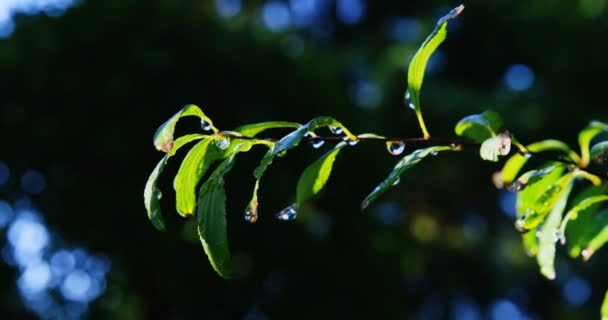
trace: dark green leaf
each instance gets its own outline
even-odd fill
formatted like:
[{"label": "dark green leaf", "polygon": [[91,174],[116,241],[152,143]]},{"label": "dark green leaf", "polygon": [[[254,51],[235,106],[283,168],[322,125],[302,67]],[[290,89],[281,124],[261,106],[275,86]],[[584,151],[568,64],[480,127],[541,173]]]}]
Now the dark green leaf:
[{"label": "dark green leaf", "polygon": [[[564,230],[567,237],[568,249],[569,255],[575,258],[579,256],[581,252],[589,243],[595,234],[599,233],[608,222],[608,215],[604,213],[598,213],[601,208],[601,203],[595,203],[580,210],[576,215],[570,214],[568,222],[565,217],[563,224],[567,223],[567,229],[564,225]],[[587,199],[602,195],[606,192],[601,187],[593,186],[589,186],[578,194],[571,202],[570,212]]]},{"label": "dark green leaf", "polygon": [[237,142],[235,147],[232,153],[223,160],[213,172],[207,181],[202,184],[199,193],[198,206],[196,215],[199,235],[205,251],[215,271],[224,278],[228,278],[231,276],[232,268],[227,236],[226,211],[226,198],[224,186],[224,175],[231,170],[235,161],[236,153],[248,151],[251,147],[251,142]]},{"label": "dark green leaf", "polygon": [[[592,196],[585,199],[579,202],[569,210],[564,219],[560,227],[560,231],[562,235],[565,234],[565,230],[567,226],[569,221],[577,219],[580,212],[585,210],[592,206],[596,205],[602,202],[608,201],[608,195],[595,195],[597,196]],[[566,243],[565,242],[565,237],[562,237],[562,242]]]},{"label": "dark green leaf", "polygon": [[602,141],[602,142],[595,144],[591,149],[591,160],[594,164],[604,166],[608,165],[608,141]]},{"label": "dark green leaf", "polygon": [[567,203],[567,200],[572,188],[572,184],[568,184],[566,188],[559,196],[548,215],[539,231],[538,238],[538,250],[537,261],[542,274],[549,279],[555,279],[555,274],[554,263],[556,248],[556,243],[560,237],[559,229],[558,229],[562,219],[562,215]]},{"label": "dark green leaf", "polygon": [[406,93],[406,103],[411,108],[415,110],[420,125],[424,135],[426,138],[430,137],[423,120],[420,105],[420,93],[427,63],[432,54],[445,39],[447,34],[447,27],[448,21],[458,16],[465,7],[461,5],[452,10],[438,21],[436,27],[423,43],[414,56],[408,68],[408,89]]},{"label": "dark green leaf", "polygon": [[172,117],[157,129],[153,139],[155,147],[159,150],[168,153],[173,149],[173,138],[175,127],[178,121],[181,117],[188,116],[196,116],[210,125],[211,125],[213,132],[219,132],[216,128],[212,126],[212,120],[205,115],[198,106],[191,104],[184,107]]},{"label": "dark green leaf", "polygon": [[407,155],[398,162],[393,169],[387,178],[378,185],[364,200],[361,205],[362,209],[366,208],[382,194],[391,187],[399,183],[400,175],[417,164],[423,159],[428,156],[442,151],[457,150],[457,147],[441,146],[432,147],[423,149],[419,149]]},{"label": "dark green leaf", "polygon": [[162,197],[162,193],[157,186],[157,180],[165,165],[168,158],[168,156],[164,156],[160,161],[150,175],[145,187],[144,194],[144,203],[150,220],[155,227],[159,230],[165,230],[165,225],[164,220],[162,217],[160,206],[160,198]]},{"label": "dark green leaf", "polygon": [[474,141],[481,143],[490,138],[495,136],[502,126],[502,120],[499,114],[493,111],[485,111],[484,113],[471,115],[464,118],[458,122],[455,128],[455,133],[459,136],[466,137]]},{"label": "dark green leaf", "polygon": [[297,186],[297,198],[296,203],[298,207],[307,200],[318,193],[325,185],[329,178],[332,170],[334,161],[341,149],[345,147],[348,144],[345,142],[341,142],[332,149],[306,168],[300,177]]},{"label": "dark green leaf", "polygon": [[575,174],[571,172],[566,174],[558,179],[552,184],[549,185],[545,190],[532,196],[536,198],[533,202],[532,206],[526,209],[527,215],[523,221],[523,229],[532,229],[542,222],[550,211],[553,208],[569,187],[575,177]]},{"label": "dark green leaf", "polygon": [[[554,164],[556,165],[551,165],[541,170],[534,170],[526,173],[526,181],[522,181],[522,190],[517,194],[516,207],[516,211],[518,220],[516,225],[519,230],[524,230],[524,220],[530,215],[533,210],[534,205],[539,195],[543,193],[553,185],[561,176],[564,170],[564,166],[560,164]],[[533,229],[531,227],[525,229]]]},{"label": "dark green leaf", "polygon": [[598,121],[591,121],[586,128],[585,128],[579,133],[578,140],[581,150],[581,166],[586,167],[589,163],[590,157],[590,153],[589,149],[590,145],[592,139],[600,133],[604,131],[608,130],[608,124],[603,123]]},{"label": "dark green leaf", "polygon": [[298,128],[303,125],[296,123],[292,122],[276,121],[266,122],[252,124],[244,125],[234,130],[245,136],[254,137],[258,134],[266,130],[278,128]]}]

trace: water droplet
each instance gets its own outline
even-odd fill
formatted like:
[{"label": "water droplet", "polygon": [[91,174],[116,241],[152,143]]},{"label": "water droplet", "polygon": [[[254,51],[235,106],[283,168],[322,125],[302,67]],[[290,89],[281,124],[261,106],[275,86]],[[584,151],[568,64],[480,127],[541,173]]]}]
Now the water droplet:
[{"label": "water droplet", "polygon": [[583,258],[584,261],[588,261],[591,257],[593,254],[595,250],[593,248],[589,247],[585,248],[587,249],[582,250],[581,254]]},{"label": "water droplet", "polygon": [[535,234],[537,238],[541,238],[543,235],[544,234],[540,231],[537,231],[536,234]]},{"label": "water droplet", "polygon": [[530,153],[524,153],[523,155],[526,159],[530,159],[532,156],[532,154]]},{"label": "water droplet", "polygon": [[524,189],[526,185],[526,184],[518,180],[515,181],[506,187],[506,190],[512,192],[518,192]]},{"label": "water droplet", "polygon": [[312,147],[316,149],[319,148],[324,145],[325,141],[321,138],[319,137],[315,137],[310,140],[310,142]]},{"label": "water droplet", "polygon": [[405,149],[405,143],[398,141],[390,141],[388,142],[387,143],[387,149],[390,154],[396,156],[402,154]]},{"label": "water droplet", "polygon": [[451,143],[450,146],[452,148],[457,148],[458,146],[458,144],[456,143]]},{"label": "water droplet", "polygon": [[432,154],[434,156],[436,156],[440,153],[437,151],[433,151]]},{"label": "water droplet", "polygon": [[159,200],[162,198],[162,192],[158,191],[157,191],[155,195],[158,201]]},{"label": "water droplet", "polygon": [[526,217],[519,217],[515,222],[515,227],[518,232],[524,232],[527,230],[524,228],[525,218]]},{"label": "water droplet", "polygon": [[408,105],[409,108],[413,110],[417,109],[416,108],[416,106],[411,102],[409,102]]},{"label": "water droplet", "polygon": [[228,138],[222,137],[222,138],[215,140],[215,143],[218,148],[224,150],[228,148],[230,144],[230,140]]},{"label": "water droplet", "polygon": [[296,204],[294,203],[279,212],[275,215],[276,218],[283,221],[288,221],[296,219],[297,215],[297,211],[295,209]]},{"label": "water droplet", "polygon": [[409,90],[407,90],[405,96],[406,102],[410,103],[409,102],[410,98],[411,98],[411,94],[410,94]]},{"label": "water droplet", "polygon": [[348,139],[348,143],[350,146],[354,146],[358,144],[359,142],[359,140],[355,139],[356,140],[352,140]]},{"label": "water droplet", "polygon": [[331,132],[336,135],[339,135],[343,133],[343,128],[338,126],[331,126],[329,127]]},{"label": "water droplet", "polygon": [[201,127],[204,131],[208,131],[212,130],[212,123],[206,121],[202,119],[201,122]]},{"label": "water droplet", "polygon": [[279,152],[279,154],[278,152],[276,156],[281,158],[286,156],[287,152],[287,150],[283,150]]},{"label": "water droplet", "polygon": [[400,183],[400,179],[398,176],[397,179],[394,180],[392,184],[392,186],[395,186],[399,184]]},{"label": "water droplet", "polygon": [[561,244],[565,244],[565,237],[563,233],[558,229],[555,229],[554,232],[555,238],[555,242],[561,242]]},{"label": "water droplet", "polygon": [[251,206],[248,206],[244,214],[244,218],[247,222],[251,223],[255,223],[257,220],[258,219],[257,204],[255,206],[249,205]]}]

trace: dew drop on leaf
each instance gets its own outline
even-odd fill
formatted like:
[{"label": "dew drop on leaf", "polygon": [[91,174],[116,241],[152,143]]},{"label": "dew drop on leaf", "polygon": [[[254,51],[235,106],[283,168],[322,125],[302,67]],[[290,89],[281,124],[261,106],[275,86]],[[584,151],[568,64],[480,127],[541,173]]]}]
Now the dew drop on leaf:
[{"label": "dew drop on leaf", "polygon": [[416,106],[411,102],[409,102],[408,105],[409,108],[413,110],[417,109],[416,108]]},{"label": "dew drop on leaf", "polygon": [[390,141],[388,142],[387,143],[387,149],[390,154],[396,156],[402,154],[405,149],[405,143],[397,141]]},{"label": "dew drop on leaf", "polygon": [[319,137],[315,137],[310,140],[310,142],[311,146],[316,149],[319,148],[324,145],[325,141],[321,138]]},{"label": "dew drop on leaf", "polygon": [[279,212],[275,215],[276,218],[283,221],[290,221],[296,219],[297,215],[297,211],[295,209],[295,203],[294,203]]},{"label": "dew drop on leaf", "polygon": [[201,120],[201,127],[204,131],[208,131],[212,130],[212,124],[204,120]]},{"label": "dew drop on leaf", "polygon": [[359,140],[357,139],[351,140],[350,138],[346,137],[343,139],[348,142],[347,143],[351,146],[354,146],[358,144],[359,142]]},{"label": "dew drop on leaf", "polygon": [[224,150],[228,148],[230,144],[230,142],[228,138],[227,138],[224,137],[217,140],[215,140],[215,143],[218,148]]},{"label": "dew drop on leaf", "polygon": [[338,126],[329,126],[330,130],[333,134],[338,135],[342,134],[343,130],[343,128]]},{"label": "dew drop on leaf", "polygon": [[249,208],[245,211],[244,215],[244,219],[248,222],[250,223],[254,223],[257,221],[258,217],[257,210],[252,209],[254,208]]},{"label": "dew drop on leaf", "polygon": [[405,96],[406,102],[409,103],[410,101],[411,95],[409,91],[410,90],[407,90]]},{"label": "dew drop on leaf", "polygon": [[158,191],[157,191],[155,195],[158,200],[160,200],[162,197],[162,192]]},{"label": "dew drop on leaf", "polygon": [[434,156],[436,156],[440,153],[437,151],[433,151],[432,154]]},{"label": "dew drop on leaf", "polygon": [[392,184],[392,186],[395,186],[399,184],[400,182],[400,178],[398,178],[394,180]]},{"label": "dew drop on leaf", "polygon": [[523,155],[526,159],[530,159],[532,156],[532,154],[530,153],[524,153]]}]

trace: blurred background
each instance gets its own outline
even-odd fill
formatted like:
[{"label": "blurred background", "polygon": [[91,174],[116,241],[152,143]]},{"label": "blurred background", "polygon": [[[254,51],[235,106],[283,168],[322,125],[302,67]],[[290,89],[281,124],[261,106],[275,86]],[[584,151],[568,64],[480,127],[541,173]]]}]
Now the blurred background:
[{"label": "blurred background", "polygon": [[[359,209],[360,202],[388,173],[398,158],[390,155],[383,144],[362,143],[341,153],[325,191],[289,222],[275,220],[273,214],[294,200],[298,173],[324,152],[304,145],[272,164],[260,188],[260,220],[249,225],[242,216],[253,186],[252,171],[264,151],[260,149],[243,155],[227,178],[229,238],[237,276],[227,282],[214,273],[198,239],[193,219],[181,219],[175,212],[171,183],[183,152],[168,165],[160,182],[168,231],[156,232],[146,217],[142,196],[146,179],[162,155],[151,145],[155,129],[187,103],[199,104],[221,129],[229,130],[245,123],[273,120],[305,122],[318,115],[335,116],[355,133],[370,132],[391,136],[414,137],[421,135],[413,113],[403,105],[406,65],[439,18],[460,3],[451,1],[325,0],[0,0],[0,130],[4,146],[0,153],[0,314],[2,319],[354,319],[596,319],[608,281],[602,271],[608,267],[607,255],[601,251],[587,263],[570,260],[561,246],[557,255],[557,278],[553,281],[542,279],[534,260],[526,256],[513,226],[515,195],[494,189],[490,177],[499,166],[480,161],[475,149],[429,159],[401,178],[401,183],[364,212]],[[422,93],[422,107],[432,135],[450,138],[455,123],[463,116],[492,108],[503,115],[506,127],[525,143],[544,138],[560,138],[574,145],[577,133],[590,119],[607,120],[606,95],[608,10],[606,0],[471,1],[458,19],[450,23],[448,39],[430,61]],[[178,125],[178,133],[199,131],[199,123],[186,119]]]}]

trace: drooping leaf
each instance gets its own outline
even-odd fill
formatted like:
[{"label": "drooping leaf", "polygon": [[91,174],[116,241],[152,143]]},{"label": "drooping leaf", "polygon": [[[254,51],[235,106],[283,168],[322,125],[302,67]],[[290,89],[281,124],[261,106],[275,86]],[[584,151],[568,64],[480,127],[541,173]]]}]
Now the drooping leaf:
[{"label": "drooping leaf", "polygon": [[515,179],[529,158],[533,156],[531,153],[537,153],[549,151],[554,151],[563,152],[569,159],[577,164],[580,160],[579,156],[573,151],[570,148],[567,144],[559,140],[549,139],[529,144],[526,148],[531,154],[523,154],[516,153],[507,160],[501,172],[502,181],[504,185],[508,185],[514,182]]},{"label": "drooping leaf", "polygon": [[298,207],[307,200],[318,193],[325,185],[329,178],[332,170],[334,161],[341,149],[348,145],[345,141],[338,144],[331,150],[325,154],[306,168],[300,177],[297,186],[297,197],[296,203]]},{"label": "drooping leaf", "polygon": [[525,181],[521,191],[517,193],[516,206],[516,212],[517,218],[516,227],[521,231],[533,229],[532,227],[524,229],[524,220],[531,214],[534,209],[534,205],[538,197],[552,186],[561,176],[565,168],[562,164],[553,164],[555,165],[550,165],[540,170],[535,170],[529,171],[526,175],[533,178],[529,178]]},{"label": "drooping leaf", "polygon": [[149,218],[155,227],[160,230],[164,230],[165,226],[160,207],[160,198],[162,197],[162,193],[157,186],[157,180],[169,158],[173,156],[178,150],[186,144],[195,140],[204,138],[204,135],[196,134],[189,135],[186,135],[176,139],[172,149],[165,155],[157,165],[149,177],[144,190],[144,202]]},{"label": "drooping leaf", "polygon": [[465,117],[458,122],[455,128],[455,133],[459,136],[465,137],[477,142],[481,143],[492,137],[496,136],[497,132],[502,128],[502,120],[499,114],[493,111],[486,111],[481,114],[476,114]]},{"label": "drooping leaf", "polygon": [[592,162],[597,165],[604,166],[608,165],[608,141],[603,141],[594,145],[591,149],[590,155],[591,159]]},{"label": "drooping leaf", "polygon": [[420,93],[427,63],[433,53],[445,39],[447,34],[447,27],[448,21],[457,17],[463,10],[465,6],[461,5],[452,10],[446,15],[439,19],[435,28],[423,43],[414,56],[408,68],[408,89],[406,93],[406,103],[411,108],[415,110],[417,117],[425,138],[430,137],[423,120],[420,105]]},{"label": "drooping leaf", "polygon": [[589,164],[590,156],[590,151],[589,149],[591,141],[593,138],[602,132],[608,130],[608,124],[603,123],[598,121],[592,121],[579,133],[578,140],[581,150],[581,166],[585,167]]},{"label": "drooping leaf", "polygon": [[158,151],[169,152],[173,149],[174,139],[173,134],[174,136],[175,126],[180,118],[186,116],[197,116],[213,130],[216,134],[219,130],[212,125],[212,120],[204,114],[198,106],[191,104],[185,106],[156,130],[153,140]]},{"label": "drooping leaf", "polygon": [[509,133],[501,133],[489,138],[483,142],[480,148],[480,157],[484,160],[492,161],[494,162],[498,161],[499,155],[503,156],[509,154],[511,146],[511,138]]},{"label": "drooping leaf", "polygon": [[576,176],[574,173],[570,172],[562,176],[544,190],[534,196],[537,198],[533,202],[532,207],[527,209],[528,214],[523,220],[523,229],[532,229],[542,222],[550,211],[556,204],[570,186]]},{"label": "drooping leaf", "polygon": [[458,150],[458,147],[442,146],[436,146],[423,149],[418,149],[402,158],[395,166],[387,178],[378,185],[364,200],[361,205],[362,209],[366,208],[381,195],[387,190],[398,183],[400,178],[400,175],[417,164],[426,157],[443,151],[450,151]]},{"label": "drooping leaf", "polygon": [[234,130],[245,136],[254,137],[260,133],[266,130],[278,128],[293,128],[297,129],[303,125],[296,123],[292,122],[278,121],[274,121],[270,122],[266,122],[250,124],[241,126]]},{"label": "drooping leaf", "polygon": [[566,188],[559,196],[557,200],[550,210],[550,212],[539,230],[538,248],[537,261],[541,272],[547,279],[555,279],[555,272],[554,263],[556,248],[556,242],[560,239],[559,227],[562,219],[562,215],[567,203],[567,200],[572,188],[572,184],[568,184]]},{"label": "drooping leaf", "polygon": [[157,181],[158,177],[163,170],[166,163],[168,157],[164,156],[160,161],[150,175],[146,184],[144,191],[144,203],[150,220],[154,226],[159,230],[165,230],[165,225],[164,220],[161,213],[160,204],[160,198],[163,196],[160,190],[157,186]]}]

